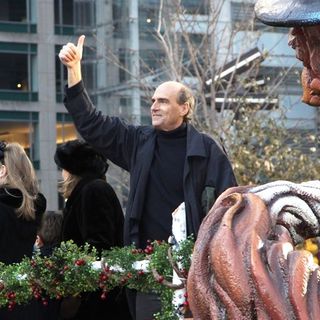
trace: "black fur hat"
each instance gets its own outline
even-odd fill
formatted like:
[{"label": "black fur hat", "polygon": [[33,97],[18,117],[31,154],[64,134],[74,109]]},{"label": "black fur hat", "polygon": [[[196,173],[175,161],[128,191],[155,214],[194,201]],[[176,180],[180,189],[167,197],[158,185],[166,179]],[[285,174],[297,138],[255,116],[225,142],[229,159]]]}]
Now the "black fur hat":
[{"label": "black fur hat", "polygon": [[87,143],[83,141],[77,140],[73,140],[62,144],[57,147],[54,157],[54,159],[57,165],[58,166],[63,169],[74,175],[81,176],[95,176],[99,177],[105,174],[108,168],[107,160],[103,155],[99,153],[94,149]]},{"label": "black fur hat", "polygon": [[268,25],[288,27],[313,25],[320,24],[320,0],[257,0],[255,7],[255,13],[257,18],[264,23]]}]

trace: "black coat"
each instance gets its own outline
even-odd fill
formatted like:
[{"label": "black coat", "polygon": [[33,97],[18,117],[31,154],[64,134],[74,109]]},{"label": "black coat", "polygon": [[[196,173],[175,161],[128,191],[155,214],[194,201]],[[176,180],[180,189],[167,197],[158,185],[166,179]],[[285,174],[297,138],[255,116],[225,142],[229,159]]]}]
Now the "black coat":
[{"label": "black coat", "polygon": [[[92,177],[85,177],[80,180],[72,192],[66,203],[63,213],[62,236],[63,241],[72,240],[79,246],[84,245],[86,242],[98,249],[99,253],[112,247],[123,245],[123,228],[124,218],[122,209],[116,194],[111,186],[104,180]],[[108,297],[105,301],[100,299],[101,294],[101,290],[91,293],[83,294],[80,306],[78,310],[73,305],[71,300],[65,299],[62,303],[64,313],[73,311],[77,314],[71,319],[78,320],[98,319],[108,315],[108,319],[113,320],[123,319],[124,320],[131,319],[124,293],[119,287],[108,293]]]},{"label": "black coat", "polygon": [[118,199],[112,187],[105,181],[101,179],[87,177],[80,180],[72,192],[66,203],[63,213],[64,215],[62,227],[62,241],[73,240],[79,246],[84,245],[86,242],[92,245],[100,251],[106,249],[116,246],[122,246],[123,242],[123,226],[124,218],[122,209]]},{"label": "black coat", "polygon": [[33,252],[33,247],[36,239],[37,229],[40,223],[42,215],[46,209],[46,200],[44,196],[39,193],[38,198],[35,203],[36,213],[36,219],[34,220],[28,221],[22,218],[18,218],[17,214],[15,213],[15,209],[21,205],[22,201],[22,195],[20,191],[16,189],[0,188],[0,261],[6,264],[10,264],[20,262],[24,256],[31,257]]},{"label": "black coat", "polygon": [[[26,220],[18,217],[14,210],[22,204],[22,195],[20,191],[16,189],[0,188],[0,261],[6,264],[9,264],[21,262],[24,256],[31,257],[33,252],[33,248],[36,238],[37,232],[41,219],[42,215],[46,209],[46,199],[40,192],[36,201],[35,200],[36,215],[36,219],[31,221]],[[17,305],[12,311],[9,311],[5,308],[0,309],[0,320],[18,320],[37,319],[41,320],[44,318],[38,317],[34,317],[34,306],[37,302],[34,301],[29,304],[21,306]]]},{"label": "black coat", "polygon": [[[78,130],[84,139],[101,152],[105,154],[107,158],[130,173],[130,190],[125,219],[124,241],[126,245],[136,243],[139,247],[139,226],[143,208],[145,192],[156,141],[156,130],[151,126],[138,126],[128,125],[119,118],[104,116],[94,107],[81,81],[74,86],[67,89],[65,101],[65,105],[71,115]],[[187,233],[197,235],[202,220],[217,197],[228,188],[237,185],[231,165],[225,153],[220,146],[210,137],[197,131],[192,125],[187,124],[187,154],[184,166],[183,186],[187,217]]]}]

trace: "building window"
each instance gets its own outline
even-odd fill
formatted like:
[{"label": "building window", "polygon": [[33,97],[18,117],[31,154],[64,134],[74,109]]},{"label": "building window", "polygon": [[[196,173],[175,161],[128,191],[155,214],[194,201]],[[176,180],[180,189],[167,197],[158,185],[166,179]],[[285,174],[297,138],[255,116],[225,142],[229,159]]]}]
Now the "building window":
[{"label": "building window", "polygon": [[34,2],[31,0],[2,0],[0,3],[0,31],[11,32],[21,32],[36,33],[36,28],[34,11]]},{"label": "building window", "polygon": [[150,36],[155,35],[155,31],[157,27],[158,21],[158,15],[159,7],[157,6],[152,5],[148,4],[144,4],[139,7],[139,35],[140,39],[142,39],[146,38],[150,39]]},{"label": "building window", "polygon": [[17,142],[23,146],[34,165],[35,169],[40,169],[39,146],[38,123],[38,113],[34,112],[1,111],[0,112],[0,140],[4,140],[8,142]]},{"label": "building window", "polygon": [[120,1],[114,1],[112,5],[112,13],[113,19],[112,24],[113,22],[113,33],[114,37],[119,38],[127,38],[129,34],[128,21],[128,7],[124,1],[122,0],[118,0]]},{"label": "building window", "polygon": [[88,31],[92,32],[92,29],[95,25],[95,0],[54,0],[54,12],[55,30],[55,34],[71,35],[75,34],[75,30],[79,33],[83,33]]},{"label": "building window", "polygon": [[35,81],[32,70],[34,69],[36,55],[37,49],[35,45],[29,44],[6,43],[0,42],[0,100],[34,101],[38,101],[38,95],[34,86]]},{"label": "building window", "polygon": [[158,48],[154,48],[152,49],[146,49],[140,50],[140,66],[141,74],[152,74],[158,70],[158,71],[162,69],[165,66],[166,62],[166,58],[164,52],[162,51]]},{"label": "building window", "polygon": [[[93,90],[97,87],[96,74],[96,66],[95,51],[90,47],[85,46],[83,52],[82,73],[86,83],[86,88],[89,92]],[[64,97],[64,89],[67,82],[67,70],[65,66],[61,63],[58,56],[61,46],[55,46],[56,58],[55,68],[56,74],[56,102],[62,102]]]},{"label": "building window", "polygon": [[128,50],[124,48],[119,48],[118,52],[119,60],[119,66],[120,64],[119,73],[119,82],[124,82],[128,80],[129,80],[130,77],[127,70],[129,69],[129,54],[130,54]]},{"label": "building window", "polygon": [[296,89],[298,94],[301,90],[301,85],[300,76],[302,69],[300,68],[292,68],[278,67],[264,66],[259,67],[259,73],[258,78],[264,80],[266,86],[271,87],[277,87],[278,84],[281,83],[282,87],[288,88],[289,86],[292,90]]},{"label": "building window", "polygon": [[274,27],[265,25],[254,17],[254,4],[250,4],[241,2],[231,2],[231,16],[233,28],[237,30],[262,30],[265,32],[288,33],[289,28],[281,27]]},{"label": "building window", "polygon": [[54,0],[54,12],[55,30],[55,34],[74,34],[74,1],[72,0]]},{"label": "building window", "polygon": [[56,141],[57,145],[62,143],[66,141],[77,139],[77,132],[73,123],[71,116],[68,114],[61,113],[57,113],[57,117],[56,119],[57,123],[56,125],[57,135],[57,139]]},{"label": "building window", "polygon": [[95,25],[95,20],[96,22],[95,15],[96,15],[95,10],[95,0],[74,0],[74,23],[76,27],[77,31],[77,33],[92,32],[92,29]]},{"label": "building window", "polygon": [[56,73],[56,100],[57,102],[61,102],[63,101],[64,91],[64,86],[66,85],[67,81],[67,70],[65,66],[61,63],[59,58],[58,55],[61,48],[61,46],[57,46],[55,47],[56,55],[55,69]]},{"label": "building window", "polygon": [[185,14],[201,15],[205,15],[208,14],[208,10],[209,6],[208,0],[200,0],[196,1],[192,0],[181,0],[181,7],[182,5],[185,12]]}]

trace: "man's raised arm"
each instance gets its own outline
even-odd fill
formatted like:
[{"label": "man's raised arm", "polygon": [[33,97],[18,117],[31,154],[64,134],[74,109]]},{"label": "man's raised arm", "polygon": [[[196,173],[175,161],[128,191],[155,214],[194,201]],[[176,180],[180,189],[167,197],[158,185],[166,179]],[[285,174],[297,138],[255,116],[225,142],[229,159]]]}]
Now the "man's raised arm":
[{"label": "man's raised arm", "polygon": [[82,80],[81,69],[81,62],[83,51],[83,47],[85,36],[81,35],[78,40],[77,45],[72,43],[68,43],[62,47],[59,54],[59,58],[62,63],[67,67],[68,75],[68,86],[69,88],[80,82]]}]

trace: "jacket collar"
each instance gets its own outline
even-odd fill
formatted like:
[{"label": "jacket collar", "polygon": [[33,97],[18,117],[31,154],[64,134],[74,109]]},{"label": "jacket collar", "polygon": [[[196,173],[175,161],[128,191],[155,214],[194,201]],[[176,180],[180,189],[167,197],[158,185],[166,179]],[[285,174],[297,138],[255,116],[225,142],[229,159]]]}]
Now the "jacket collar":
[{"label": "jacket collar", "polygon": [[204,144],[202,135],[194,128],[191,124],[187,123],[187,157],[194,156],[207,157],[207,155]]},{"label": "jacket collar", "polygon": [[6,188],[2,187],[4,188],[0,188],[0,203],[2,203],[14,208],[18,208],[21,206],[23,199],[23,197],[21,191],[17,189],[10,188]]},{"label": "jacket collar", "polygon": [[[205,146],[202,135],[194,126],[189,123],[187,123],[187,157],[198,156],[203,157],[207,157]],[[149,132],[150,133],[152,137],[150,143],[153,147],[154,148],[155,139],[156,135],[156,130],[152,127],[150,125],[149,129],[152,128]],[[151,153],[149,148],[148,150],[148,154],[146,154],[146,157],[150,157],[153,153],[152,151]]]}]

